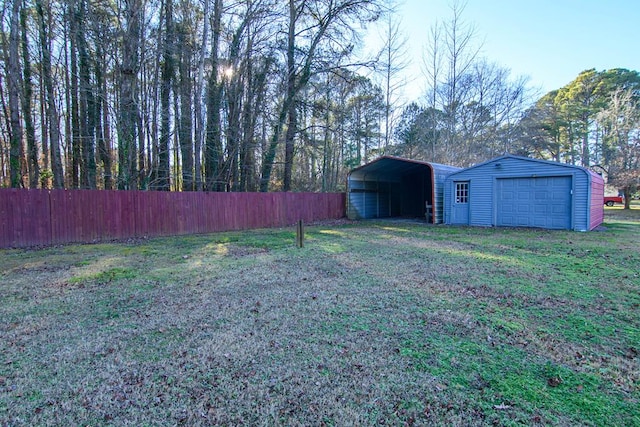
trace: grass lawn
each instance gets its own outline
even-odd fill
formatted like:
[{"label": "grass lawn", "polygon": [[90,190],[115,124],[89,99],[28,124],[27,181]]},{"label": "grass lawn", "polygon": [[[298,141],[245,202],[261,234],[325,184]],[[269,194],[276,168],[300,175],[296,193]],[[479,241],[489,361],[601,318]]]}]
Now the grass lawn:
[{"label": "grass lawn", "polygon": [[604,231],[584,233],[522,229],[494,229],[436,226],[406,222],[340,222],[307,227],[305,248],[295,248],[293,228],[156,239],[105,244],[64,246],[38,250],[0,250],[0,426],[47,425],[384,425],[640,425],[640,210],[607,209]]}]

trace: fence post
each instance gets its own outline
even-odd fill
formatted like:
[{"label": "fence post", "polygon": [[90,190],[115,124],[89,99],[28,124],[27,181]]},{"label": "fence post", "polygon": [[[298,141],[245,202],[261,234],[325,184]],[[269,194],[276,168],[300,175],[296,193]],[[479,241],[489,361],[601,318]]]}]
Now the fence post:
[{"label": "fence post", "polygon": [[300,220],[297,222],[296,233],[296,244],[298,248],[302,248],[304,245],[304,227],[303,222],[304,221]]}]

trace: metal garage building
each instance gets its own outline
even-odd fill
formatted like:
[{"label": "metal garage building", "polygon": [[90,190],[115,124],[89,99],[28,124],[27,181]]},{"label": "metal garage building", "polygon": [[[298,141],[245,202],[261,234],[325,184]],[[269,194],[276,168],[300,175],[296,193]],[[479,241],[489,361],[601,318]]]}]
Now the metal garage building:
[{"label": "metal garage building", "polygon": [[347,216],[351,219],[360,219],[402,217],[426,218],[429,223],[441,223],[443,210],[443,192],[445,179],[449,174],[462,169],[439,164],[423,162],[388,156],[383,156],[350,172],[347,179]]},{"label": "metal garage building", "polygon": [[536,227],[551,229],[566,229],[580,231],[592,230],[602,223],[604,214],[603,202],[604,192],[604,183],[602,177],[585,168],[548,161],[510,155],[506,155],[460,171],[447,176],[445,184],[445,206],[444,213],[445,223],[461,225]]}]

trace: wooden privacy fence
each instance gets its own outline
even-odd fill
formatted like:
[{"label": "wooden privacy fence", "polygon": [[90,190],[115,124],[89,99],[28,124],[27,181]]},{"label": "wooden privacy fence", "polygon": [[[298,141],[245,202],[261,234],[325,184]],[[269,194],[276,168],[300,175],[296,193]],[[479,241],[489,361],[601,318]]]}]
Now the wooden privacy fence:
[{"label": "wooden privacy fence", "polygon": [[345,215],[345,193],[220,193],[86,190],[40,190],[0,189],[0,248],[63,244],[74,242],[91,242],[130,238],[193,234],[223,231],[288,226],[302,220],[306,222],[340,218]]}]

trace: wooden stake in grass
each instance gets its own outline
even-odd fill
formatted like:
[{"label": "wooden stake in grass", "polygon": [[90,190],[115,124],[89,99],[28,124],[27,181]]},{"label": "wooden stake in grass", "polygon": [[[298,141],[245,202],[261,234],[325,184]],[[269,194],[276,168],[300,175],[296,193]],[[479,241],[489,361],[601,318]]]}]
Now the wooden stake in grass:
[{"label": "wooden stake in grass", "polygon": [[297,222],[296,233],[296,244],[298,248],[302,248],[304,244],[304,227],[303,222],[304,221],[300,220]]}]

